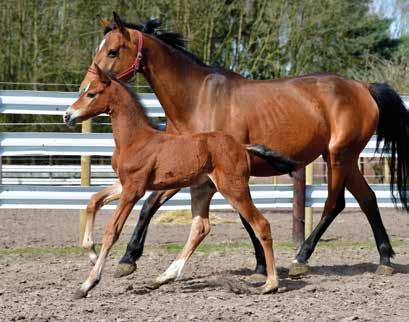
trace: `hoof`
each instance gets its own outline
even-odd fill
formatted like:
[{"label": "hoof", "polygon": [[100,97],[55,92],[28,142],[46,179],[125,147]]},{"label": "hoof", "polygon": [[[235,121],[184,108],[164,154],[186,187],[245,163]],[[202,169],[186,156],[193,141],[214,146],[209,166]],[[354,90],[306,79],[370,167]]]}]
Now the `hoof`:
[{"label": "hoof", "polygon": [[275,282],[267,282],[262,286],[260,288],[260,294],[268,294],[273,293],[277,291],[279,287],[279,285],[278,281],[273,281]]},{"label": "hoof", "polygon": [[288,272],[289,277],[294,278],[299,278],[307,274],[309,270],[309,266],[307,264],[303,263],[292,263],[289,269],[289,274]]},{"label": "hoof", "polygon": [[119,263],[115,272],[114,275],[115,278],[119,278],[130,275],[131,274],[136,270],[136,264],[123,263]]},{"label": "hoof", "polygon": [[73,300],[74,298],[75,300],[85,298],[87,296],[87,292],[86,292],[81,289],[77,289],[74,294],[73,296]]},{"label": "hoof", "polygon": [[156,280],[152,282],[148,285],[146,287],[151,290],[154,290],[159,288],[163,285],[170,283],[174,281],[174,279],[167,279],[169,280],[160,281]]},{"label": "hoof", "polygon": [[393,267],[385,265],[379,265],[375,273],[375,274],[385,276],[390,276],[392,275],[394,271]]},{"label": "hoof", "polygon": [[160,275],[152,284],[152,288],[154,288],[155,289],[160,287],[160,286],[174,282],[177,279],[173,277],[163,277]]},{"label": "hoof", "polygon": [[247,277],[248,281],[256,283],[260,282],[264,282],[266,280],[266,276],[262,274],[258,273],[255,273]]}]

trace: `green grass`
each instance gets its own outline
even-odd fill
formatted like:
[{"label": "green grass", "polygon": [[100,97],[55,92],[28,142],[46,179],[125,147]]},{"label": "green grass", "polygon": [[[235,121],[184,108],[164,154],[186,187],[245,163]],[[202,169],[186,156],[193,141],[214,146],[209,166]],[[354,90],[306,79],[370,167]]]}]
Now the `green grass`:
[{"label": "green grass", "polygon": [[[0,260],[8,259],[18,257],[30,257],[53,256],[77,256],[83,254],[83,250],[81,247],[69,246],[64,247],[28,247],[22,248],[0,249]],[[220,242],[204,243],[199,246],[196,252],[207,254],[216,253],[227,253],[247,251],[252,251],[252,244],[248,241],[242,241],[238,242]],[[319,242],[317,249],[346,249],[344,248],[354,249],[358,248],[361,249],[376,250],[375,242],[369,241],[362,241],[326,240]],[[160,245],[151,245],[146,247],[146,252],[158,252],[177,253],[182,250],[184,244],[174,243],[169,243]],[[274,243],[274,249],[279,250],[294,251],[295,249],[291,241],[278,241]],[[391,243],[395,249],[409,246],[409,241],[405,240],[396,240]],[[119,255],[123,253],[125,249],[125,244],[120,244],[113,248],[112,253]],[[99,247],[96,248],[99,252]]]}]

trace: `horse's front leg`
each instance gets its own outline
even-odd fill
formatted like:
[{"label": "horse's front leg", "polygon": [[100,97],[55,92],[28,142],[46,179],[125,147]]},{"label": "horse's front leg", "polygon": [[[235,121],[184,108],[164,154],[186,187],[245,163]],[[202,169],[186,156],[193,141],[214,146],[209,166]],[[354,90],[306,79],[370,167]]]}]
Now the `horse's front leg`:
[{"label": "horse's front leg", "polygon": [[86,225],[83,239],[82,246],[87,252],[92,263],[95,264],[98,257],[95,250],[93,238],[93,228],[95,220],[96,213],[105,205],[119,198],[122,190],[121,182],[117,182],[112,185],[93,195],[87,205],[86,211],[87,217]]},{"label": "horse's front leg", "polygon": [[129,215],[135,203],[142,197],[143,193],[139,193],[140,190],[133,189],[130,187],[126,190],[125,186],[120,197],[118,206],[113,216],[105,229],[101,251],[97,260],[86,281],[82,284],[81,288],[76,291],[73,298],[79,299],[87,296],[88,292],[97,285],[101,278],[103,268],[107,257],[111,248],[118,238],[125,222]]},{"label": "horse's front leg", "polygon": [[160,191],[152,192],[144,203],[139,216],[137,224],[131,238],[127,246],[126,251],[119,263],[114,276],[118,278],[129,275],[136,270],[136,266],[135,262],[142,256],[146,236],[149,224],[151,219],[156,212],[163,204],[177,193],[181,189],[173,189],[175,190]]}]

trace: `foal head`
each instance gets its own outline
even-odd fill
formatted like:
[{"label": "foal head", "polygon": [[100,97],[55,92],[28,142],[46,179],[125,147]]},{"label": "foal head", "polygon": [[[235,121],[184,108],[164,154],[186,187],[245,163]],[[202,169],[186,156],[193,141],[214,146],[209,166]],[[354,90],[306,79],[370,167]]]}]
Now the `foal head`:
[{"label": "foal head", "polygon": [[75,125],[76,122],[83,121],[103,113],[111,114],[112,112],[111,105],[113,97],[117,96],[115,92],[115,87],[110,85],[114,83],[108,75],[106,74],[96,65],[95,68],[97,76],[87,84],[79,98],[67,109],[63,117],[64,122],[69,125]]}]

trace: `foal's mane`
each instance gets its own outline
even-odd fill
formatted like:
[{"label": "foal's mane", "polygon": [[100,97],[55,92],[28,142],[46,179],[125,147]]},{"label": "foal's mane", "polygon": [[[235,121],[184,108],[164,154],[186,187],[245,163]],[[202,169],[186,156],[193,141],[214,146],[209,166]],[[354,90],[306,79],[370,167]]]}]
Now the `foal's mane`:
[{"label": "foal's mane", "polygon": [[[142,23],[136,24],[127,22],[122,20],[122,24],[126,27],[132,29],[140,31],[149,35],[151,35],[177,50],[192,61],[197,64],[205,67],[209,67],[209,65],[205,64],[200,58],[186,49],[186,40],[181,33],[167,30],[159,29],[161,22],[157,19],[151,18],[146,21]],[[104,28],[104,35],[116,28],[115,22],[113,22]]]},{"label": "foal's mane", "polygon": [[142,100],[140,96],[132,89],[130,85],[129,85],[125,82],[116,78],[115,76],[111,75],[110,76],[111,80],[115,81],[116,82],[127,91],[127,92],[135,102],[137,106],[137,109],[140,110],[141,114],[143,115],[144,119],[151,127],[155,129],[160,130],[158,125],[152,122],[152,121],[148,116],[147,110],[145,105],[142,102]]}]

